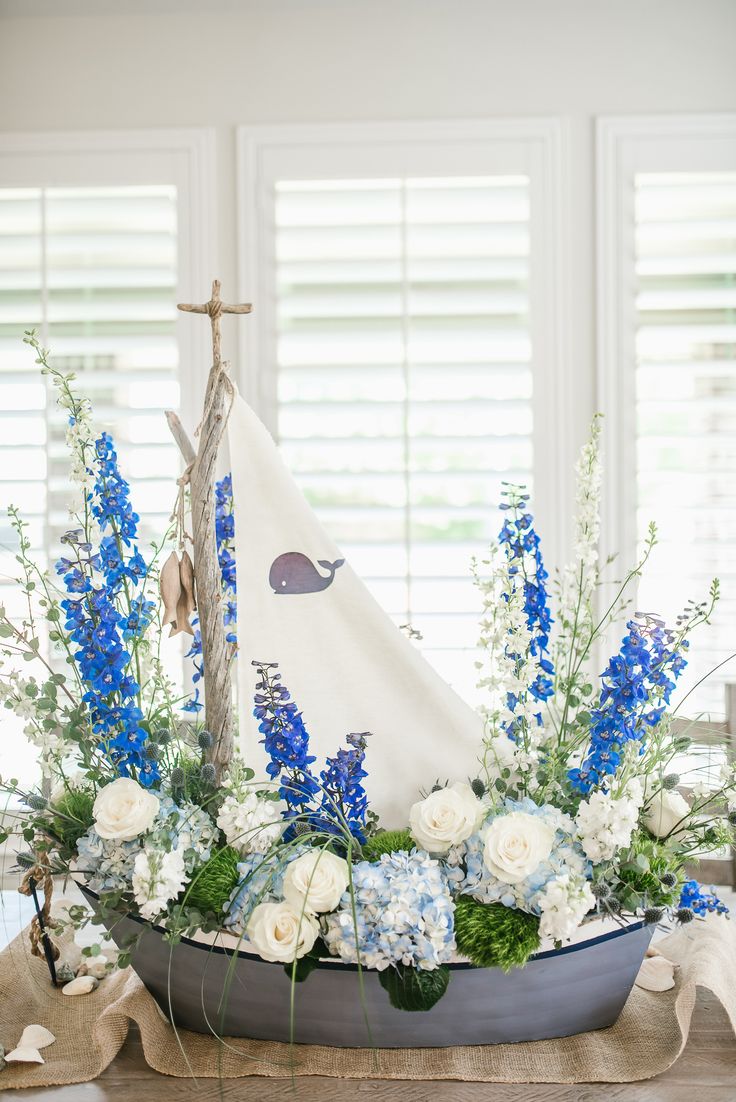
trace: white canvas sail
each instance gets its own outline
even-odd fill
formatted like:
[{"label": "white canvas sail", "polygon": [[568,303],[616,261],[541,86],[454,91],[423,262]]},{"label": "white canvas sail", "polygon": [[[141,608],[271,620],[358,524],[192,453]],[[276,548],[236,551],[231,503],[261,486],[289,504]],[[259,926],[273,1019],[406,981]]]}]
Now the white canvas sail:
[{"label": "white canvas sail", "polygon": [[238,394],[228,419],[235,510],[239,656],[237,660],[242,748],[248,762],[262,776],[267,760],[252,708],[256,672],[250,661],[278,662],[284,682],[302,712],[317,770],[344,744],[347,733],[370,731],[365,765],[369,775],[364,783],[372,806],[386,827],[405,827],[409,806],[438,779],[476,777],[483,729],[480,717],[445,683],[383,611],[321,525],[287,469],[267,429]]}]

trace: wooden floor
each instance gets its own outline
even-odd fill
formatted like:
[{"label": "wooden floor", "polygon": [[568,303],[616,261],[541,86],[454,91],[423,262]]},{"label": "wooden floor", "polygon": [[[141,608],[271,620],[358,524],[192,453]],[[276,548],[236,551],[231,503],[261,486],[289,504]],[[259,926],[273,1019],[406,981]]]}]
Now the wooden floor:
[{"label": "wooden floor", "polygon": [[[63,1087],[25,1090],[4,1095],[9,1100],[43,1100],[47,1102],[96,1102],[113,1097],[116,1102],[176,1102],[195,1099],[199,1102],[221,1099],[248,1102],[268,1102],[281,1099],[302,1102],[363,1102],[515,1102],[625,1102],[736,1102],[736,1043],[723,1009],[708,992],[700,991],[687,1048],[672,1069],[656,1079],[637,1084],[528,1085],[470,1084],[455,1082],[340,1081],[320,1078],[278,1081],[262,1079],[242,1079],[230,1081],[175,1079],[158,1075],[146,1066],[138,1034],[132,1031],[117,1059],[96,1082]],[[13,937],[30,916],[24,901],[11,892],[3,893],[5,906],[0,913],[0,946]]]}]

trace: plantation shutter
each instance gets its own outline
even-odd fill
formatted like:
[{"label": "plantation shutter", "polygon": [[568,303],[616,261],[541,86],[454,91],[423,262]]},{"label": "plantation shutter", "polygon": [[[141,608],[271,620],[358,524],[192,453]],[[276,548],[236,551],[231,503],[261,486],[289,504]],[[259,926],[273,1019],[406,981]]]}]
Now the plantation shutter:
[{"label": "plantation shutter", "polygon": [[310,180],[279,179],[274,186],[278,433],[285,459],[319,516],[389,614],[421,635],[420,645],[444,677],[468,699],[476,696],[472,650],[477,640],[478,599],[469,580],[470,556],[483,554],[499,526],[498,506],[503,480],[532,482],[532,387],[530,314],[529,179],[525,174],[488,176]]},{"label": "plantation shutter", "polygon": [[[114,433],[122,470],[131,481],[131,500],[141,516],[142,537],[160,540],[167,527],[174,483],[179,471],[177,452],[168,434],[163,409],[179,405],[178,355],[175,331],[177,272],[177,188],[170,185],[147,186],[0,189],[0,499],[4,505],[0,519],[0,601],[11,615],[22,614],[23,600],[11,580],[17,576],[16,541],[4,512],[8,503],[16,504],[29,524],[28,533],[37,562],[51,567],[59,552],[58,537],[69,527],[68,506],[77,491],[68,483],[64,415],[55,407],[55,390],[41,374],[32,351],[21,343],[24,329],[36,328],[42,343],[52,349],[51,363],[62,372],[76,372],[80,391],[93,401],[96,427]],[[18,744],[12,762],[16,769]]]},{"label": "plantation shutter", "polygon": [[[684,681],[686,690],[736,649],[736,337],[736,172],[666,172],[635,175],[636,385],[637,469],[637,532],[643,533],[650,518],[657,519],[661,541],[639,591],[639,605],[663,612],[671,622],[686,598],[703,599],[712,576],[720,577],[722,596],[713,625],[702,629],[694,636]],[[723,681],[736,679],[736,667],[732,662],[696,690],[687,702],[686,715],[708,712],[717,717],[724,712]]]}]

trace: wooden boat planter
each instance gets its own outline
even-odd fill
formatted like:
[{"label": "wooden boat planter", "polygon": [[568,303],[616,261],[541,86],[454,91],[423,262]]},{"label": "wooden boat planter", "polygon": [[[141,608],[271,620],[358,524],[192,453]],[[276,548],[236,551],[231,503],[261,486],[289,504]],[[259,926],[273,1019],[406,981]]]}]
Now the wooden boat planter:
[{"label": "wooden boat planter", "polygon": [[[357,967],[336,961],[321,961],[305,982],[294,985],[294,1019],[291,1015],[292,984],[281,964],[269,963],[247,952],[185,939],[173,947],[164,939],[164,928],[149,926],[136,917],[130,915],[109,926],[110,936],[119,944],[145,927],[132,956],[132,966],[167,1018],[179,1029],[224,1036],[339,1047],[419,1048],[510,1043],[565,1036],[613,1025],[624,1007],[652,935],[653,927],[638,921],[601,933],[603,922],[591,921],[586,939],[558,950],[544,951],[532,957],[525,967],[509,972],[462,963],[450,964],[451,979],[445,996],[428,1012],[412,1013],[393,1009],[376,971],[363,969],[361,985]],[[80,888],[94,909],[97,897],[81,884]]]}]

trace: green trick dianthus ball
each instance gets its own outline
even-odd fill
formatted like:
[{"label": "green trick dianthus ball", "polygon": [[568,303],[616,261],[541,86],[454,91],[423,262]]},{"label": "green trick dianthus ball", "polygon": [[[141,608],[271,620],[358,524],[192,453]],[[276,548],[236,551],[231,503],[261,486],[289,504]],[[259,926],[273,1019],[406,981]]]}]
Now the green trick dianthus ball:
[{"label": "green trick dianthus ball", "polygon": [[91,789],[69,788],[50,806],[51,820],[51,828],[55,836],[59,838],[62,847],[70,852],[74,852],[78,839],[93,825],[95,794]]},{"label": "green trick dianthus ball", "polygon": [[185,897],[185,904],[195,908],[202,913],[211,912],[220,916],[239,880],[237,868],[239,857],[237,852],[230,847],[224,847],[213,854],[205,865],[195,873]]},{"label": "green trick dianthus ball", "polygon": [[417,846],[409,830],[396,830],[394,831],[383,831],[367,839],[362,848],[363,858],[369,861],[378,861],[382,855],[402,851],[410,852]]},{"label": "green trick dianthus ball", "polygon": [[483,967],[500,967],[505,971],[524,965],[540,944],[538,917],[515,909],[509,908],[500,903],[484,904],[469,896],[459,896],[456,901],[455,918],[455,931],[458,950],[476,965]]}]

